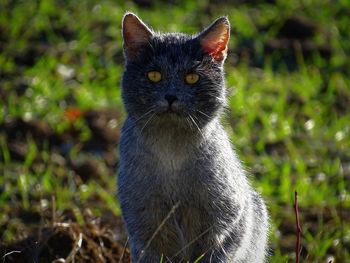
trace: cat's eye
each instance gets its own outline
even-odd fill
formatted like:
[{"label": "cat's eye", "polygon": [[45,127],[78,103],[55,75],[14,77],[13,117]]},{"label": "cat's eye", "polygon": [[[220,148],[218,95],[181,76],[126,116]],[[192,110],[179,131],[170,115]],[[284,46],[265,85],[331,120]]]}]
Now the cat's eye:
[{"label": "cat's eye", "polygon": [[147,74],[148,79],[153,82],[159,82],[162,78],[162,76],[160,72],[158,71],[149,71]]},{"label": "cat's eye", "polygon": [[199,75],[195,73],[188,73],[190,74],[186,74],[185,78],[185,82],[188,84],[193,84],[197,83],[199,79]]}]

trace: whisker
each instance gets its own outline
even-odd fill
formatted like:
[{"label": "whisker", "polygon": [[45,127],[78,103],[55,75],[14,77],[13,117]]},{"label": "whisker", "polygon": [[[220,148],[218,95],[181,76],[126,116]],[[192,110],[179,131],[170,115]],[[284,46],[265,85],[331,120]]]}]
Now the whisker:
[{"label": "whisker", "polygon": [[[131,127],[130,127],[126,130],[123,132],[125,133],[134,128],[135,128],[139,121],[140,121],[147,117],[151,114],[153,113],[149,119],[148,119],[144,125],[141,130],[140,135],[142,134],[142,131],[148,123],[153,117],[155,114],[155,107],[150,107],[148,111],[147,112],[143,114],[132,123]],[[141,136],[138,136],[136,144],[137,146],[137,148],[139,148],[139,141]],[[136,150],[137,153],[139,149]]]},{"label": "whisker", "polygon": [[131,129],[134,128],[139,121],[146,117],[153,112],[154,112],[155,108],[156,107],[151,107],[147,112],[143,114],[138,118],[134,121],[133,125],[124,131],[121,132],[125,133],[127,132]]},{"label": "whisker", "polygon": [[153,106],[149,108],[149,110],[137,119],[136,122],[143,118],[145,115],[153,111],[154,111],[155,107]]},{"label": "whisker", "polygon": [[219,97],[218,98],[217,93],[212,93],[208,92],[204,95],[206,95],[210,97],[214,98],[220,101],[223,101],[225,99],[223,97]]},{"label": "whisker", "polygon": [[186,120],[189,125],[191,131],[193,131],[193,126],[191,122],[188,117],[185,118]]},{"label": "whisker", "polygon": [[[141,136],[142,138],[142,133],[145,128],[150,121],[151,121],[154,116],[155,116],[156,112],[154,112],[145,123],[141,129],[140,132],[139,137],[138,135],[136,146],[137,144],[137,148],[140,146],[139,143]],[[138,153],[138,148],[137,151]]]},{"label": "whisker", "polygon": [[191,115],[190,113],[187,113],[190,119],[192,120],[193,124],[194,124],[204,140],[204,137],[205,139],[204,135],[200,129],[198,125]]},{"label": "whisker", "polygon": [[154,112],[151,116],[146,122],[142,128],[141,127],[140,135],[142,135],[142,132],[150,121],[152,120],[156,113]]},{"label": "whisker", "polygon": [[203,112],[199,110],[195,110],[198,112],[210,119],[211,117]]},{"label": "whisker", "polygon": [[216,99],[220,101],[224,100],[223,99],[223,98],[218,97],[214,95],[208,94],[207,93],[208,96]]}]

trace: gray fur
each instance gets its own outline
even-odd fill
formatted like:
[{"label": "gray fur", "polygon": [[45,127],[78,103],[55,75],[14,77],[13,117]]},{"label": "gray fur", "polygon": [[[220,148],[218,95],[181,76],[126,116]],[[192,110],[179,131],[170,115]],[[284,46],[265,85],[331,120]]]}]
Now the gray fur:
[{"label": "gray fur", "polygon": [[[120,163],[118,183],[118,195],[130,240],[133,262],[159,262],[163,254],[163,262],[193,262],[204,253],[203,259],[199,262],[264,262],[266,254],[268,216],[263,200],[250,186],[244,171],[219,120],[220,114],[225,104],[225,89],[223,73],[223,61],[215,61],[201,50],[198,36],[190,36],[178,33],[158,34],[152,32],[152,36],[133,58],[128,57],[126,49],[126,66],[123,78],[123,88],[122,95],[127,113],[127,118],[123,127],[120,145]],[[179,110],[175,113],[166,111],[168,104],[164,98],[167,93],[178,97],[177,106]],[[200,76],[199,82],[190,86],[183,81],[183,75],[187,72],[197,72]],[[163,78],[159,83],[152,83],[145,77],[149,70],[157,70],[162,72]],[[221,18],[224,22],[228,23],[227,18]]]}]

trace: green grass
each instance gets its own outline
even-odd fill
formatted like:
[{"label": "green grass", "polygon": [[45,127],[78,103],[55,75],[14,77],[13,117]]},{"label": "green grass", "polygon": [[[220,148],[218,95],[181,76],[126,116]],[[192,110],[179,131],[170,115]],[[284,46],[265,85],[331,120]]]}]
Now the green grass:
[{"label": "green grass", "polygon": [[[278,1],[274,4],[262,3],[225,5],[207,1],[174,1],[181,3],[176,5],[157,3],[150,7],[141,7],[130,1],[68,1],[64,4],[58,1],[49,0],[16,2],[3,0],[0,5],[0,90],[7,96],[0,97],[0,124],[16,117],[45,120],[57,133],[63,133],[72,126],[82,131],[80,140],[85,141],[92,135],[83,119],[71,124],[64,116],[64,112],[71,107],[82,109],[114,107],[123,112],[120,96],[120,80],[123,70],[122,41],[120,31],[121,19],[125,11],[130,10],[138,14],[156,30],[195,33],[219,16],[228,15],[233,27],[230,43],[230,54],[226,63],[226,73],[227,85],[230,92],[229,107],[223,120],[238,152],[252,178],[252,182],[262,193],[268,204],[271,217],[270,245],[272,253],[270,262],[292,262],[294,258],[294,214],[293,207],[294,189],[299,195],[302,231],[302,262],[323,262],[328,255],[334,256],[338,262],[350,261],[350,183],[350,64],[348,59],[350,51],[350,1]],[[65,169],[52,155],[48,146],[39,146],[37,141],[27,137],[26,155],[23,161],[12,160],[7,143],[8,134],[0,130],[0,232],[0,240],[6,242],[18,239],[27,226],[18,218],[11,218],[11,211],[23,209],[43,213],[51,207],[51,196],[55,197],[58,216],[67,210],[72,210],[79,222],[83,222],[86,208],[98,217],[107,212],[115,215],[121,214],[115,196],[115,178],[111,171],[106,172],[102,179],[81,183],[77,182],[74,173]],[[323,57],[316,51],[307,57],[297,51],[295,61],[278,50],[270,54],[264,52],[264,45],[276,36],[286,18],[294,14],[308,18],[317,24],[318,30],[309,40],[317,46],[328,45],[333,50],[329,59]],[[71,159],[81,157],[79,146],[74,146],[69,153]],[[19,95],[16,91],[20,82],[28,86],[23,95]],[[244,55],[241,50],[248,47],[255,52]],[[97,160],[102,166],[106,166],[102,160]]]}]

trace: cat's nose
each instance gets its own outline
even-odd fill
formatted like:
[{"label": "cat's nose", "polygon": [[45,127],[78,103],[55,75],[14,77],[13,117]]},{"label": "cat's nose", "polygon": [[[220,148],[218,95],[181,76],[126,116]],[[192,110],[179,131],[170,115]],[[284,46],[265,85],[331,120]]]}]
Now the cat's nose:
[{"label": "cat's nose", "polygon": [[168,102],[169,103],[169,107],[171,107],[173,103],[174,102],[178,100],[177,96],[175,95],[170,94],[166,94],[165,97],[165,98]]}]

